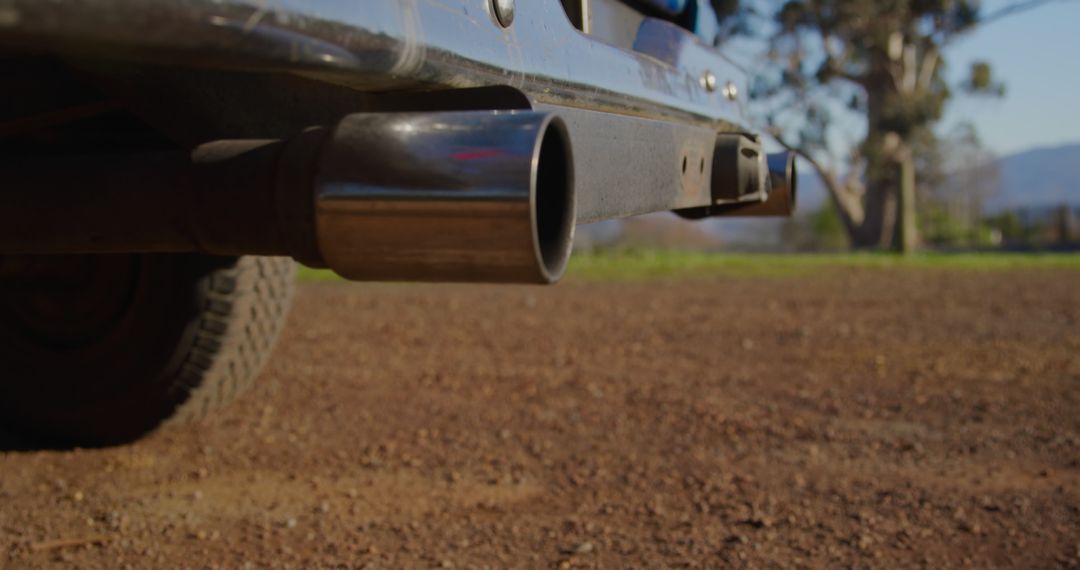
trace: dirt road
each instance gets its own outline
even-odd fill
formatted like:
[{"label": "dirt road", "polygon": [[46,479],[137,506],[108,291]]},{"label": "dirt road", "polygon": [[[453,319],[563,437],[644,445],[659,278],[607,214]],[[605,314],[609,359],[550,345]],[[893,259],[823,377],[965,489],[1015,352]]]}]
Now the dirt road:
[{"label": "dirt road", "polygon": [[255,391],[206,424],[160,432],[131,446],[97,450],[0,452],[0,567],[159,568],[440,568],[1080,567],[1080,271],[962,272],[847,269],[801,278],[705,278],[678,282],[566,283],[555,288],[303,285],[280,346]]}]

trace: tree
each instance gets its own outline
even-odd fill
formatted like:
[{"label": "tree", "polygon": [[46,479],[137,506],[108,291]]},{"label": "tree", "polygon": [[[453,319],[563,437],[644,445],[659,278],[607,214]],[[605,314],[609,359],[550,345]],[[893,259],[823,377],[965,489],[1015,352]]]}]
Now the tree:
[{"label": "tree", "polygon": [[[980,24],[1045,2],[1035,0],[1011,6],[989,15],[981,15],[977,0],[787,0],[773,14],[765,71],[753,80],[751,98],[769,134],[782,145],[802,156],[822,178],[854,248],[891,248],[910,252],[916,245],[916,208],[917,166],[922,149],[935,146],[933,129],[953,91],[943,78],[943,49],[953,40]],[[849,140],[850,151],[839,161],[830,145],[838,119],[833,114],[848,114],[862,121],[863,140]],[[1002,95],[1003,87],[995,81],[988,62],[974,62],[968,79],[959,87],[970,93]],[[727,10],[716,10],[744,22],[753,6],[732,10],[727,2]]]}]

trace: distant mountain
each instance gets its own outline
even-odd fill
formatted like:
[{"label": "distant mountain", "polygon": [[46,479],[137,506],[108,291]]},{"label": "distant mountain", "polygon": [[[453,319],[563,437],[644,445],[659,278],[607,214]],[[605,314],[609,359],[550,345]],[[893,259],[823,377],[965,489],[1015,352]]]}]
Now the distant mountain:
[{"label": "distant mountain", "polygon": [[991,198],[987,204],[987,211],[991,213],[1024,207],[1043,208],[1065,204],[1080,205],[1080,142],[1051,148],[1041,148],[1007,156],[999,160],[1001,174],[1002,190],[1000,194]]},{"label": "distant mountain", "polygon": [[[1065,204],[1080,206],[1080,142],[1061,146],[1035,149],[1003,157],[998,160],[1001,177],[1001,192],[987,201],[986,208],[987,213],[1023,208],[1044,209]],[[822,206],[828,197],[818,175],[806,166],[799,171],[798,211],[803,213],[813,211]]]}]

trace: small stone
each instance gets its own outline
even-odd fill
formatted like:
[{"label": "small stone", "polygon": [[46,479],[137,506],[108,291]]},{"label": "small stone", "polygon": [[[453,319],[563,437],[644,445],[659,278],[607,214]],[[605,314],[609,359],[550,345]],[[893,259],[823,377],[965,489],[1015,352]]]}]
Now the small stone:
[{"label": "small stone", "polygon": [[874,542],[874,538],[868,534],[864,533],[858,536],[857,545],[860,550],[867,550],[872,546]]},{"label": "small stone", "polygon": [[957,528],[962,531],[978,535],[982,532],[981,526],[977,522],[973,522],[967,519],[958,519]]}]

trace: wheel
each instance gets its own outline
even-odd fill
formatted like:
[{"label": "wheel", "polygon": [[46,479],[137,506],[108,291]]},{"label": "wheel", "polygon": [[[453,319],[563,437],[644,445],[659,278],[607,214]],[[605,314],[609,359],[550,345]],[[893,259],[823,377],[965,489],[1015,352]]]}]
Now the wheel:
[{"label": "wheel", "polygon": [[234,398],[253,381],[268,356],[284,321],[293,289],[295,267],[292,259],[248,256],[226,258],[192,254],[37,256],[0,258],[0,423],[15,433],[67,444],[94,445],[127,442],[164,424],[200,418]]}]

